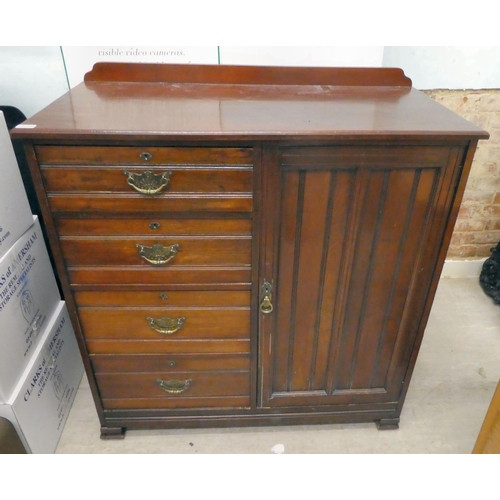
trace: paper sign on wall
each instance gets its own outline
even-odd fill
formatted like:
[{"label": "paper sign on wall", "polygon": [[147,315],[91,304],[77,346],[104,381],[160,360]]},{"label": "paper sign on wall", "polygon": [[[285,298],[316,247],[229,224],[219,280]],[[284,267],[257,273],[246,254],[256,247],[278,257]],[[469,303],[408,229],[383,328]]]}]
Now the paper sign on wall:
[{"label": "paper sign on wall", "polygon": [[72,88],[83,81],[85,73],[89,72],[96,62],[129,62],[152,63],[191,64],[218,64],[218,46],[189,46],[185,47],[174,46],[102,46],[80,47],[63,46],[62,50],[70,87]]}]

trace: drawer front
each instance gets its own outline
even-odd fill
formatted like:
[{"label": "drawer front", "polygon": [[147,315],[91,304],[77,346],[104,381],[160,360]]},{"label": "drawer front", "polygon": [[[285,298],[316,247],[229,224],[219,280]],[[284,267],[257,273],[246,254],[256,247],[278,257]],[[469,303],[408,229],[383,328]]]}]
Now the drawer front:
[{"label": "drawer front", "polygon": [[[188,354],[160,355],[92,355],[91,360],[101,388],[101,382],[106,386],[103,402],[105,408],[185,408],[218,407],[248,407],[250,403],[250,383],[249,379],[250,359],[249,354],[237,355],[211,354]],[[191,380],[187,389],[179,394],[165,392],[158,384],[158,380],[173,380],[180,380],[182,390],[182,381]],[[124,392],[124,385],[131,384],[131,391]]]},{"label": "drawer front", "polygon": [[114,374],[100,373],[96,374],[105,409],[126,408],[192,408],[250,406],[250,373],[246,371],[218,371],[214,372],[194,371],[181,371],[177,372],[161,371],[146,373],[124,373]]},{"label": "drawer front", "polygon": [[99,286],[103,285],[118,286],[126,285],[157,286],[182,286],[186,285],[198,287],[222,285],[233,285],[249,287],[251,283],[251,266],[237,267],[224,267],[208,266],[204,267],[172,266],[160,266],[154,269],[142,265],[140,266],[131,266],[79,267],[68,267],[69,282],[73,287],[93,285]]},{"label": "drawer front", "polygon": [[[182,403],[183,399],[229,396],[248,397],[250,393],[250,376],[249,371],[194,372],[186,371],[173,374],[169,372],[102,374],[96,375],[103,400],[120,399],[154,399],[163,407],[181,407],[186,406]],[[200,402],[194,402],[197,407]],[[215,400],[213,405],[218,406]]]},{"label": "drawer front", "polygon": [[38,146],[36,151],[51,209],[55,213],[95,212],[128,213],[148,212],[210,211],[251,212],[253,183],[252,150],[233,148],[152,148],[120,147],[70,147]]},{"label": "drawer front", "polygon": [[154,355],[95,355],[91,356],[91,360],[96,373],[147,372],[154,372],[175,373],[181,371],[197,371],[250,370],[250,358],[248,354],[236,355],[208,354],[192,354]]},{"label": "drawer front", "polygon": [[[193,167],[189,169],[176,167],[161,167],[153,168],[133,167],[128,170],[121,168],[60,167],[44,166],[42,170],[42,175],[47,192],[84,193],[98,193],[149,194],[143,192],[146,187],[141,187],[146,181],[146,172],[152,172],[148,179],[154,186],[157,182],[158,195],[178,195],[184,193],[248,193],[252,191],[252,172],[251,167],[232,168],[228,167],[215,168]],[[134,173],[138,178],[134,183]]]},{"label": "drawer front", "polygon": [[87,346],[90,354],[108,354],[112,355],[121,354],[165,354],[172,355],[180,354],[184,355],[191,354],[225,354],[238,355],[250,353],[250,341],[247,339],[224,339],[206,340],[202,339],[194,340],[163,339],[146,341],[142,339],[138,340],[87,339]]},{"label": "drawer front", "polygon": [[36,155],[40,164],[47,164],[70,165],[74,164],[103,165],[226,165],[252,165],[252,148],[220,148],[212,147],[208,148],[192,147],[150,147],[146,146],[142,147],[97,146],[36,146]]},{"label": "drawer front", "polygon": [[244,193],[240,195],[233,194],[216,196],[191,194],[183,196],[164,196],[155,198],[137,195],[115,197],[103,194],[55,194],[49,193],[48,198],[50,208],[52,212],[74,214],[85,212],[92,213],[106,212],[111,214],[124,213],[165,212],[175,213],[182,212],[228,212],[247,213],[252,211],[253,205],[252,196]]},{"label": "drawer front", "polygon": [[252,241],[250,236],[229,238],[193,237],[178,236],[171,238],[164,238],[138,237],[134,238],[120,237],[97,238],[85,237],[61,237],[60,242],[66,265],[71,266],[144,266],[152,269],[160,265],[195,266],[251,266],[251,247]]},{"label": "drawer front", "polygon": [[232,338],[250,338],[250,313],[249,308],[232,309],[225,308],[215,309],[179,309],[175,308],[137,309],[92,309],[82,308],[79,312],[80,322],[86,339],[127,339],[131,340],[138,339],[150,340],[169,339],[205,339]]},{"label": "drawer front", "polygon": [[251,300],[250,291],[176,291],[166,290],[159,292],[136,291],[112,292],[98,292],[94,291],[88,292],[74,292],[74,298],[77,306],[82,307],[143,307],[147,306],[154,307],[176,306],[185,307],[250,307]]},{"label": "drawer front", "polygon": [[241,396],[223,396],[201,397],[177,397],[171,396],[167,398],[137,398],[133,399],[125,398],[102,399],[103,408],[106,410],[124,410],[169,409],[184,410],[193,409],[197,410],[204,409],[250,409],[251,400],[249,395]]},{"label": "drawer front", "polygon": [[252,221],[248,219],[222,219],[218,218],[202,219],[165,219],[161,218],[139,219],[73,219],[59,218],[55,220],[56,227],[60,236],[136,236],[140,235],[147,236],[163,236],[202,235],[218,237],[223,236],[252,236]]}]

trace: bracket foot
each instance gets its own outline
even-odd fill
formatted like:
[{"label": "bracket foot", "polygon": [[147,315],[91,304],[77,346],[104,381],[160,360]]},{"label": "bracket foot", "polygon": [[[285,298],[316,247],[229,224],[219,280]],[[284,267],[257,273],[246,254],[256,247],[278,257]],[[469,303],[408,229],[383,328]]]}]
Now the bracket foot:
[{"label": "bracket foot", "polygon": [[377,428],[380,430],[389,430],[398,429],[400,420],[399,418],[389,418],[385,419],[381,419],[377,421],[376,422]]},{"label": "bracket foot", "polygon": [[116,427],[118,428],[102,427],[101,428],[101,436],[100,434],[101,439],[124,439],[126,431],[126,428]]}]

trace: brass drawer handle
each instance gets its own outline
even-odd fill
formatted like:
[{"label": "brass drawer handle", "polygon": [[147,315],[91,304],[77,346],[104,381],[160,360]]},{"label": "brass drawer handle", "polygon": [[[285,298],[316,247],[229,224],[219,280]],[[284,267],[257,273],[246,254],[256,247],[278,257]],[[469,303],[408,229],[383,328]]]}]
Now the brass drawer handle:
[{"label": "brass drawer handle", "polygon": [[192,381],[191,379],[183,380],[174,379],[166,380],[158,379],[157,382],[160,388],[166,392],[170,394],[179,394],[187,390],[191,385]]},{"label": "brass drawer handle", "polygon": [[158,193],[169,183],[171,172],[169,171],[160,174],[156,174],[151,171],[146,171],[140,174],[126,171],[123,174],[128,176],[127,183],[140,193],[147,195],[153,195]]},{"label": "brass drawer handle", "polygon": [[180,248],[180,244],[175,244],[167,246],[164,246],[160,244],[155,244],[150,247],[138,244],[136,246],[139,250],[139,256],[145,260],[153,265],[163,265],[167,263],[174,258]]},{"label": "brass drawer handle", "polygon": [[162,318],[155,318],[147,317],[150,327],[157,332],[161,334],[167,335],[171,335],[175,333],[181,329],[184,325],[185,321],[185,317],[177,318],[164,317]]}]

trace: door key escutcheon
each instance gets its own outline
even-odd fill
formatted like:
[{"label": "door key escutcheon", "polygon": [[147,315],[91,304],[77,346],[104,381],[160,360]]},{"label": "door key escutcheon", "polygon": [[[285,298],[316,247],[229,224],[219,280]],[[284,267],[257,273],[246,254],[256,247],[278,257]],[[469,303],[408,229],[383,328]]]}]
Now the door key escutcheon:
[{"label": "door key escutcheon", "polygon": [[264,314],[269,314],[273,311],[272,298],[272,285],[264,279],[264,283],[261,288],[262,301],[260,307],[260,311]]}]

